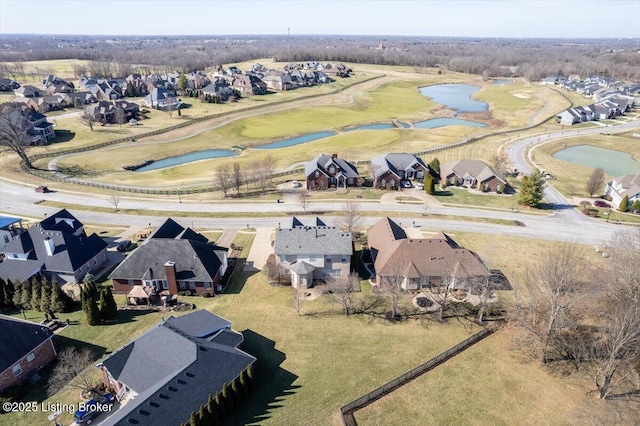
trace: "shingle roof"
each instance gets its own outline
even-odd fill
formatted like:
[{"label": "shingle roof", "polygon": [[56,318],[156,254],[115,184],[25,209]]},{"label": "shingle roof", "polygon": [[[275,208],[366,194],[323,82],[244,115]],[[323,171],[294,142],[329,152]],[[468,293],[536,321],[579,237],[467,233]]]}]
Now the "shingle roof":
[{"label": "shingle roof", "polygon": [[23,357],[33,351],[36,347],[52,337],[53,333],[47,328],[39,324],[23,320],[0,314],[0,373],[9,368]]},{"label": "shingle roof", "polygon": [[[236,342],[237,338],[230,336],[211,341],[192,336],[175,327],[168,320],[155,327],[107,358],[102,363],[109,371],[113,377],[136,391],[138,395],[104,421],[102,425],[159,424],[177,424],[188,421],[190,413],[197,411],[200,404],[205,404],[208,396],[219,391],[224,383],[228,384],[257,359],[231,345],[221,344],[226,340]],[[185,321],[197,321],[200,314],[196,313],[184,315]]]},{"label": "shingle roof", "polygon": [[186,229],[180,225],[172,219],[168,217],[165,222],[152,233],[149,238],[175,238]]},{"label": "shingle roof", "polygon": [[343,232],[339,229],[335,227],[309,227],[283,228],[276,231],[274,250],[276,255],[297,255],[301,254],[316,255],[333,255],[352,254],[352,243],[351,234],[347,232]]},{"label": "shingle roof", "polygon": [[467,174],[475,178],[479,182],[484,182],[490,179],[494,176],[504,184],[506,184],[505,178],[497,171],[485,163],[479,160],[461,160],[452,162],[441,165],[441,175],[445,177],[449,176],[452,174],[462,177]]},{"label": "shingle roof", "polygon": [[372,157],[371,162],[372,170],[374,171],[375,177],[378,177],[389,171],[390,171],[400,178],[400,170],[405,171],[409,170],[411,168],[415,169],[418,166],[424,167],[425,169],[429,169],[424,163],[422,159],[412,154],[404,153],[389,153],[384,156]]},{"label": "shingle roof", "polygon": [[623,190],[621,191],[616,191],[620,197],[620,198],[624,198],[624,196],[628,196],[630,198],[640,193],[640,174],[629,174],[617,177],[614,180],[615,183],[620,184]]},{"label": "shingle roof", "polygon": [[296,261],[290,265],[290,270],[299,275],[303,275],[308,274],[312,272],[316,269],[315,266],[303,261]]},{"label": "shingle roof", "polygon": [[360,178],[356,167],[351,163],[343,159],[324,154],[320,154],[310,161],[305,164],[305,175],[308,177],[318,169],[328,175],[328,170],[331,165],[335,165],[339,172],[343,174],[345,177]]},{"label": "shingle roof", "polygon": [[167,319],[166,323],[171,325],[175,328],[180,330],[184,333],[197,337],[205,338],[220,331],[221,330],[230,328],[232,323],[224,318],[205,310],[199,310],[188,315],[177,317],[172,316]]}]

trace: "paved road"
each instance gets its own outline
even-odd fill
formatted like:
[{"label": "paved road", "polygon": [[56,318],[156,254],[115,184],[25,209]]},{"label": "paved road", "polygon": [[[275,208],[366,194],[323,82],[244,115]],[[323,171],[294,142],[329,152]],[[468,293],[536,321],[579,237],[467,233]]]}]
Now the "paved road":
[{"label": "paved road", "polygon": [[[606,224],[583,216],[574,210],[561,195],[551,187],[545,189],[545,198],[554,205],[554,212],[548,216],[460,207],[429,206],[425,218],[423,204],[387,204],[376,202],[362,202],[362,211],[367,212],[378,212],[381,216],[402,213],[403,217],[397,220],[408,224],[415,220],[417,225],[436,230],[461,231],[508,235],[555,240],[573,241],[596,245],[605,243],[620,227],[613,224]],[[198,227],[221,227],[243,228],[248,225],[257,228],[270,228],[289,225],[292,214],[302,210],[296,203],[287,202],[278,204],[274,202],[180,202],[171,199],[155,200],[146,200],[123,198],[119,205],[120,209],[154,210],[166,212],[166,216],[172,216],[176,212],[192,212],[197,215],[211,212],[230,213],[229,218],[213,218],[191,217],[179,218],[181,222]],[[0,181],[0,211],[6,214],[41,218],[59,209],[36,204],[42,199],[93,207],[114,208],[106,197],[90,194],[63,192],[36,194],[32,187],[18,182],[5,181]],[[529,165],[524,161],[523,154],[528,146],[554,139],[581,134],[594,134],[640,126],[640,120],[614,127],[573,130],[519,140],[510,146],[508,153],[516,167],[525,172],[531,171]],[[166,217],[134,215],[81,211],[73,211],[77,217],[87,223],[142,227],[149,225],[158,226]],[[470,221],[442,220],[428,215],[452,215],[460,217],[517,220],[527,226],[512,226]],[[311,212],[337,212],[342,204],[334,202],[313,202],[307,210]],[[255,218],[243,218],[241,213],[253,213],[258,212],[268,213],[271,217]],[[373,224],[378,217],[366,216],[363,222],[365,226]],[[327,217],[328,223],[336,223],[336,218]]]}]

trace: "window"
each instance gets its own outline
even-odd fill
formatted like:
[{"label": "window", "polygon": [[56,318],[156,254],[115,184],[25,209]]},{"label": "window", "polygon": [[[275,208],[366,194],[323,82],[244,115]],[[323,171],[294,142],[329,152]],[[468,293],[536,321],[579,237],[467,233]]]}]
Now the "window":
[{"label": "window", "polygon": [[13,366],[12,369],[13,372],[16,377],[20,375],[22,372],[21,366],[18,364],[17,364]]},{"label": "window", "polygon": [[319,171],[316,171],[315,173],[315,177],[318,178],[319,176]]},{"label": "window", "polygon": [[332,261],[332,260],[331,256],[326,256],[326,263],[331,263]]},{"label": "window", "polygon": [[32,362],[33,361],[35,357],[33,353],[29,353],[26,358],[28,362]]},{"label": "window", "polygon": [[343,263],[346,263],[347,261],[347,256],[345,255],[343,255],[341,259],[342,264]]},{"label": "window", "polygon": [[4,241],[6,245],[7,242],[8,244],[10,240],[8,236],[8,235],[5,234],[4,237]]}]

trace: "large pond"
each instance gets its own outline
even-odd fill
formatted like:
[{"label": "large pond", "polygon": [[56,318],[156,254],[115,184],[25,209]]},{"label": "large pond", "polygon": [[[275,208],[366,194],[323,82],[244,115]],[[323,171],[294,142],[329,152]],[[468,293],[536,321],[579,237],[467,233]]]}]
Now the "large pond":
[{"label": "large pond", "polygon": [[472,85],[458,84],[445,84],[441,85],[435,85],[419,88],[421,94],[430,98],[434,101],[454,110],[458,113],[467,112],[482,112],[488,110],[488,105],[484,102],[471,99],[471,95],[479,91],[480,87]]},{"label": "large pond", "polygon": [[299,144],[313,141],[331,136],[337,135],[337,132],[331,131],[325,131],[323,132],[318,132],[306,134],[300,136],[258,146],[255,148],[262,149],[274,149],[287,147],[294,146]]},{"label": "large pond", "polygon": [[176,166],[195,161],[208,159],[229,157],[238,155],[238,152],[229,150],[219,149],[212,149],[214,150],[209,150],[194,152],[178,156],[170,157],[156,161],[134,171],[138,172],[142,172],[154,170]]},{"label": "large pond", "polygon": [[487,124],[470,120],[455,118],[434,118],[436,119],[431,119],[414,123],[414,127],[424,129],[429,129],[441,127],[457,125],[461,126],[476,127],[487,127]]},{"label": "large pond", "polygon": [[593,168],[601,167],[608,174],[614,176],[619,176],[627,174],[635,174],[640,173],[640,163],[634,160],[630,154],[589,145],[579,145],[564,149],[553,154],[554,158],[569,162],[586,166]]}]

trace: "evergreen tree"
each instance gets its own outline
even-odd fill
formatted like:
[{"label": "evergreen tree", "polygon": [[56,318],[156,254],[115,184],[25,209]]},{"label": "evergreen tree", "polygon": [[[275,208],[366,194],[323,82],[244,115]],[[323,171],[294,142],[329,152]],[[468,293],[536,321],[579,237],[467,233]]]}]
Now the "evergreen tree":
[{"label": "evergreen tree", "polygon": [[234,401],[232,396],[229,391],[228,387],[226,383],[224,383],[222,387],[221,394],[224,405],[225,404],[227,412],[231,412],[233,410],[234,406]]},{"label": "evergreen tree", "polygon": [[[634,211],[640,211],[640,199],[638,199],[634,201],[631,208]],[[8,298],[5,299],[9,300]]]},{"label": "evergreen tree", "polygon": [[20,306],[23,309],[30,309],[31,306],[30,301],[31,303],[32,285],[28,282],[30,281],[25,281],[27,282],[24,282],[22,291],[21,295]]},{"label": "evergreen tree", "polygon": [[246,368],[247,374],[247,382],[249,394],[253,391],[254,387],[254,369],[253,364],[251,364]]},{"label": "evergreen tree", "polygon": [[217,393],[214,400],[216,409],[217,415],[220,420],[224,420],[226,417],[226,407],[220,393]]},{"label": "evergreen tree", "polygon": [[33,276],[32,281],[31,292],[32,290],[31,299],[31,309],[35,310],[40,311],[41,305],[40,301],[41,299],[41,285],[39,281]]},{"label": "evergreen tree", "polygon": [[93,275],[89,273],[87,273],[83,279],[83,283],[84,283],[88,293],[88,295],[94,298],[98,296],[98,292],[96,284]]},{"label": "evergreen tree", "polygon": [[110,319],[114,318],[117,314],[118,310],[117,305],[113,296],[110,286],[107,286],[102,289],[100,296],[100,315],[102,319]]},{"label": "evergreen tree", "polygon": [[19,282],[14,286],[14,290],[12,300],[13,305],[17,308],[22,308],[22,303],[21,305],[22,297],[22,293],[24,290],[24,283]]},{"label": "evergreen tree", "polygon": [[207,413],[208,413],[209,425],[215,426],[218,422],[217,413],[217,407],[214,399],[210,393],[208,396],[206,407]]},{"label": "evergreen tree", "polygon": [[188,80],[185,74],[181,74],[178,80],[178,89],[183,90],[187,89],[188,87]]},{"label": "evergreen tree", "polygon": [[197,420],[196,414],[193,412],[191,412],[189,423],[189,426],[200,426],[200,424]]},{"label": "evergreen tree", "polygon": [[440,162],[438,158],[434,158],[428,165],[431,171],[432,176],[435,177],[439,177],[440,175]]},{"label": "evergreen tree", "polygon": [[628,195],[625,195],[621,201],[619,205],[618,210],[621,212],[626,212],[628,209],[629,198]]},{"label": "evergreen tree", "polygon": [[425,192],[429,195],[433,195],[435,191],[435,184],[433,176],[432,177],[430,174],[425,177],[424,182],[424,186]]},{"label": "evergreen tree", "polygon": [[86,315],[88,324],[92,326],[97,325],[100,321],[100,312],[97,304],[94,298],[87,296],[87,300],[86,304],[87,308]]},{"label": "evergreen tree", "polygon": [[539,204],[543,197],[544,183],[541,172],[537,168],[528,176],[523,176],[518,202],[519,204],[531,207],[535,207]]},{"label": "evergreen tree", "polygon": [[241,392],[238,378],[236,378],[232,381],[231,386],[231,397],[233,400],[234,406],[238,406],[242,400]]},{"label": "evergreen tree", "polygon": [[57,285],[57,281],[54,276],[51,282],[51,296],[49,306],[50,311],[55,312],[64,312],[69,310],[73,302],[70,297],[63,292],[61,288]]},{"label": "evergreen tree", "polygon": [[13,285],[10,280],[7,280],[2,290],[4,299],[5,306],[8,307],[13,306],[13,298],[14,290]]},{"label": "evergreen tree", "polygon": [[1,278],[0,279],[0,307],[5,307],[7,304],[5,297],[5,289],[6,285],[5,281]]},{"label": "evergreen tree", "polygon": [[40,311],[46,313],[50,311],[51,297],[51,288],[50,284],[46,281],[41,284],[40,305]]},{"label": "evergreen tree", "polygon": [[243,400],[247,400],[249,395],[249,391],[246,370],[243,370],[240,375],[239,378],[241,392],[241,396]]},{"label": "evergreen tree", "polygon": [[127,82],[126,93],[127,91],[128,96],[132,97],[136,96],[136,92],[132,82]]},{"label": "evergreen tree", "polygon": [[198,422],[200,425],[207,426],[209,425],[209,419],[207,410],[206,410],[204,405],[200,405],[199,411],[198,414]]}]

